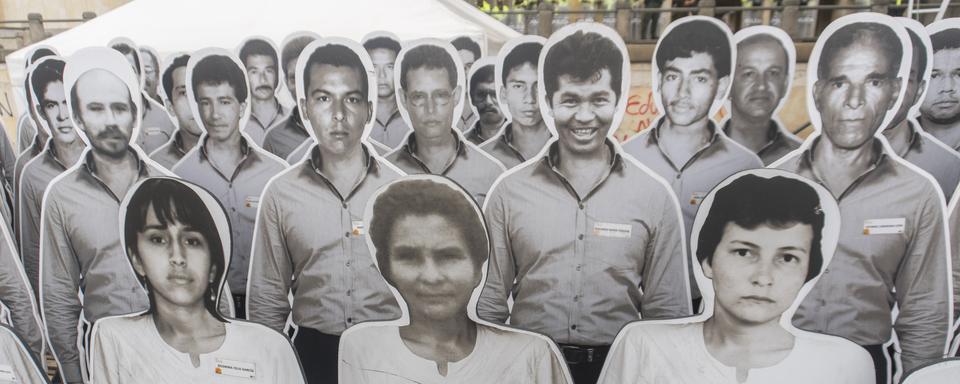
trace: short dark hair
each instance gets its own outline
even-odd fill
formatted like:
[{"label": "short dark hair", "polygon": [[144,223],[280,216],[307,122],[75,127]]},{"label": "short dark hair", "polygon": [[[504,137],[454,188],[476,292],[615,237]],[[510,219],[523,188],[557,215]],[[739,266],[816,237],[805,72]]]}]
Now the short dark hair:
[{"label": "short dark hair", "polygon": [[173,74],[178,68],[185,68],[189,62],[190,56],[189,54],[183,54],[176,57],[164,71],[162,77],[162,82],[164,90],[168,100],[172,101],[174,81]]},{"label": "short dark hair", "polygon": [[337,44],[329,44],[320,47],[313,51],[308,58],[304,66],[304,78],[303,80],[305,93],[309,89],[311,80],[309,74],[310,68],[314,65],[321,65],[325,64],[337,67],[346,67],[357,71],[361,81],[360,89],[364,99],[368,99],[369,94],[368,89],[368,75],[361,59],[356,52],[346,46]]},{"label": "short dark hair", "polygon": [[131,46],[126,43],[121,43],[112,44],[111,48],[119,52],[124,55],[131,55],[134,59],[134,66],[135,72],[139,75],[141,70],[140,67],[140,56],[138,51]]},{"label": "short dark hair", "polygon": [[281,58],[281,65],[284,75],[287,76],[290,72],[297,70],[294,68],[287,68],[290,61],[298,58],[307,45],[314,41],[315,37],[307,35],[303,36],[299,36],[290,40],[282,47]]},{"label": "short dark hair", "polygon": [[246,102],[247,96],[247,84],[245,73],[230,57],[222,55],[210,55],[199,60],[193,68],[191,83],[193,90],[194,97],[197,97],[198,88],[200,84],[213,85],[217,85],[226,83],[233,88],[235,96],[240,103]]},{"label": "short dark hair", "polygon": [[489,64],[481,67],[476,70],[470,78],[468,90],[472,91],[476,87],[478,83],[491,83],[495,82],[494,64]]},{"label": "short dark hair", "polygon": [[910,38],[912,51],[912,58],[917,61],[916,76],[916,80],[918,83],[926,77],[926,68],[928,59],[926,50],[922,40],[920,38],[911,28],[905,28]]},{"label": "short dark hair", "polygon": [[844,49],[858,43],[872,43],[882,50],[882,55],[891,61],[891,72],[885,75],[895,78],[900,68],[900,63],[903,53],[903,47],[900,42],[899,38],[891,27],[877,22],[858,22],[843,26],[828,37],[821,48],[817,71],[818,79],[826,79],[829,75],[829,70],[833,61],[838,53]]},{"label": "short dark hair", "polygon": [[820,199],[815,189],[806,183],[796,179],[779,176],[765,178],[747,173],[716,191],[708,213],[699,231],[696,254],[698,262],[712,263],[713,256],[723,235],[726,225],[731,223],[749,230],[765,225],[780,229],[797,224],[806,224],[811,226],[813,230],[806,281],[809,281],[819,274],[823,263],[821,244],[825,219],[820,204]]},{"label": "short dark hair", "polygon": [[63,82],[63,75],[66,62],[58,58],[51,58],[37,65],[29,76],[30,80],[30,85],[33,92],[37,97],[36,103],[41,104],[45,99],[45,92],[48,85],[55,82]]},{"label": "short dark hair", "polygon": [[945,49],[955,49],[960,48],[960,29],[956,28],[949,28],[930,35],[933,53]]},{"label": "short dark hair", "polygon": [[379,36],[370,39],[364,42],[363,45],[364,49],[369,52],[375,49],[385,49],[393,51],[397,56],[402,48],[400,42],[388,36]]},{"label": "short dark hair", "polygon": [[658,71],[663,71],[669,61],[679,58],[690,58],[696,53],[705,53],[712,58],[718,79],[729,76],[731,71],[731,58],[733,54],[727,32],[715,23],[705,20],[690,20],[692,21],[678,23],[676,27],[670,30],[668,34],[662,37],[657,46],[655,59]]},{"label": "short dark hair", "polygon": [[475,57],[475,59],[479,59],[481,56],[481,50],[480,46],[477,42],[470,38],[466,36],[462,36],[454,39],[450,42],[457,51],[466,50],[472,53]]},{"label": "short dark hair", "polygon": [[250,56],[254,56],[256,55],[269,57],[273,61],[275,66],[278,59],[276,49],[269,43],[263,39],[255,38],[246,41],[241,48],[238,55],[241,62],[245,67],[247,64],[247,60]]},{"label": "short dark hair", "polygon": [[[145,180],[133,191],[123,216],[124,239],[128,258],[137,257],[137,236],[144,230],[148,213],[151,206],[161,226],[166,226],[179,222],[201,233],[209,247],[211,269],[218,278],[217,283],[208,285],[204,299],[204,305],[208,312],[222,322],[227,322],[217,310],[218,294],[222,282],[226,274],[227,266],[222,240],[210,209],[194,188],[201,188],[186,181],[167,177],[153,177]],[[147,288],[150,304],[149,314],[156,310],[155,296],[149,280],[144,276],[138,276],[138,280]],[[223,207],[217,207],[222,211]]]},{"label": "short dark hair", "polygon": [[401,88],[406,89],[407,85],[407,81],[406,77],[409,71],[422,68],[429,69],[442,69],[446,70],[449,83],[452,89],[458,85],[458,76],[457,67],[455,61],[444,48],[435,45],[424,44],[415,47],[406,52],[401,61],[400,82]]},{"label": "short dark hair", "polygon": [[606,37],[594,32],[585,32],[581,30],[569,35],[548,48],[542,69],[547,101],[551,102],[553,94],[559,89],[559,77],[568,75],[577,80],[584,81],[593,78],[605,69],[609,70],[611,78],[611,87],[619,101],[621,94],[621,89],[623,62],[623,54],[613,41]]},{"label": "short dark hair", "polygon": [[511,49],[504,58],[501,72],[501,80],[505,85],[508,75],[512,70],[525,64],[530,64],[532,67],[537,68],[540,54],[544,44],[537,42],[527,42],[518,45]]},{"label": "short dark hair", "polygon": [[48,48],[43,47],[38,49],[34,50],[26,63],[28,66],[34,63],[40,59],[44,57],[51,56],[56,56],[56,53],[52,50]]},{"label": "short dark hair", "polygon": [[389,251],[392,240],[394,225],[406,217],[415,216],[421,217],[434,215],[442,217],[460,231],[467,243],[466,247],[476,265],[480,265],[487,260],[490,248],[487,233],[475,201],[461,189],[427,179],[401,179],[388,185],[384,191],[378,195],[373,202],[372,215],[370,219],[369,235],[375,248],[375,256],[382,274],[389,282],[390,278]]}]

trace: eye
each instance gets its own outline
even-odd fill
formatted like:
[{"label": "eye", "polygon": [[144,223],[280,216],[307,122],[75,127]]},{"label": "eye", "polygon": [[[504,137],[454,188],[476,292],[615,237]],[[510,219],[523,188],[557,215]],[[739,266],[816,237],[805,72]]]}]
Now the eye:
[{"label": "eye", "polygon": [[92,105],[88,105],[87,108],[88,110],[96,112],[100,112],[104,110],[104,108],[102,105],[96,104],[90,104]]},{"label": "eye", "polygon": [[696,78],[699,83],[707,83],[709,80],[709,78],[705,76],[697,76],[697,78]]},{"label": "eye", "polygon": [[148,241],[153,244],[160,245],[164,245],[168,242],[167,241],[165,237],[160,235],[151,235],[148,237]]},{"label": "eye", "polygon": [[733,250],[733,253],[738,256],[742,257],[746,257],[751,255],[752,254],[750,250],[746,248],[739,248]]},{"label": "eye", "polygon": [[880,79],[871,79],[869,82],[870,85],[874,87],[880,87],[883,83],[884,82]]},{"label": "eye", "polygon": [[315,99],[318,101],[323,102],[327,102],[331,99],[326,95],[320,95]]},{"label": "eye", "polygon": [[361,102],[360,98],[355,96],[351,96],[347,98],[347,102],[350,104],[357,104]]},{"label": "eye", "polygon": [[784,254],[780,257],[784,262],[792,264],[800,262],[800,258],[798,256],[791,254]]},{"label": "eye", "polygon": [[679,77],[675,74],[669,74],[664,78],[668,81],[676,81],[678,78]]},{"label": "eye", "polygon": [[844,87],[845,83],[846,82],[840,81],[835,81],[831,83],[831,86],[836,89],[839,89]]},{"label": "eye", "polygon": [[186,245],[190,246],[191,247],[201,247],[205,246],[205,241],[202,235],[190,235],[192,236],[187,236],[184,241]]}]

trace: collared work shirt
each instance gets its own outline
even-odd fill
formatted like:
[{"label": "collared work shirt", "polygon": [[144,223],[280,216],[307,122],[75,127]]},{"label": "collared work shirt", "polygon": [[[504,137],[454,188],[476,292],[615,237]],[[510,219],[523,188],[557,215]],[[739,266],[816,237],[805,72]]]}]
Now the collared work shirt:
[{"label": "collared work shirt", "polygon": [[[504,166],[492,157],[473,145],[465,143],[457,133],[450,131],[456,140],[456,153],[449,162],[439,174],[456,182],[472,195],[478,204],[482,205],[488,191],[499,175],[505,171]],[[406,144],[386,156],[386,159],[408,174],[433,174],[423,161],[416,156],[416,135],[411,133]]]},{"label": "collared work shirt", "polygon": [[271,128],[266,132],[262,148],[282,159],[285,159],[299,146],[310,137],[302,122],[299,110],[296,106],[290,114]]},{"label": "collared work shirt", "polygon": [[248,121],[243,130],[243,132],[259,146],[264,145],[264,140],[268,131],[289,116],[290,111],[287,109],[274,98],[277,114],[269,121],[262,121],[253,113],[251,113]]},{"label": "collared work shirt", "polygon": [[37,133],[37,128],[34,122],[26,112],[20,118],[17,124],[17,137],[16,141],[17,149],[17,154],[21,153],[27,149],[32,143]]},{"label": "collared work shirt", "polygon": [[[370,196],[381,187],[404,175],[386,162],[369,155],[370,149],[366,148],[366,167],[364,175],[347,195],[341,195],[322,172],[322,160],[318,149],[314,146],[309,157],[292,166],[272,180],[264,191],[255,231],[247,299],[249,319],[266,325],[279,331],[283,329],[291,310],[293,323],[329,334],[340,334],[350,326],[366,321],[396,319],[401,315],[396,301],[373,261],[366,243],[366,226],[363,220],[364,210]],[[293,295],[292,307],[287,295]]]},{"label": "collared work shirt", "polygon": [[502,163],[508,170],[513,168],[527,160],[519,150],[513,146],[513,127],[512,123],[508,123],[501,133],[484,143],[480,148],[488,153]]},{"label": "collared work shirt", "polygon": [[231,257],[228,272],[228,282],[235,294],[244,294],[246,287],[250,256],[250,252],[257,212],[260,202],[261,195],[267,183],[271,178],[285,169],[285,163],[246,143],[246,139],[241,140],[243,156],[232,173],[220,169],[210,159],[204,143],[198,144],[199,148],[189,153],[171,170],[185,180],[195,183],[205,188],[220,201],[231,223]]},{"label": "collared work shirt", "polygon": [[374,140],[392,149],[399,147],[408,134],[411,130],[402,117],[398,109],[384,122],[376,118],[370,133],[369,137]]},{"label": "collared work shirt", "polygon": [[914,124],[910,121],[911,136],[909,144],[906,150],[899,154],[899,156],[933,176],[948,202],[951,198],[960,181],[960,155],[927,133],[917,130]]},{"label": "collared work shirt", "polygon": [[21,341],[14,332],[0,324],[0,367],[8,374],[18,381],[6,382],[13,383],[44,384],[48,382],[45,372],[38,367],[33,357],[31,357]]},{"label": "collared work shirt", "polygon": [[[841,216],[839,243],[832,260],[819,280],[801,304],[792,321],[797,327],[816,332],[844,337],[861,345],[876,345],[885,343],[891,336],[891,323],[899,340],[904,371],[943,356],[950,322],[947,261],[948,257],[942,205],[933,183],[897,160],[886,155],[878,139],[872,143],[879,156],[875,163],[843,191],[831,191],[838,199]],[[819,137],[809,149],[786,159],[779,167],[823,184],[813,165],[813,152],[819,143]],[[895,303],[900,310],[895,322],[891,312]]]},{"label": "collared work shirt", "polygon": [[[647,171],[621,156],[612,144],[608,144],[613,152],[608,174],[584,196],[579,196],[558,169],[557,145],[553,144],[543,157],[523,165],[502,179],[492,190],[484,209],[493,246],[486,282],[476,308],[481,318],[500,323],[510,322],[514,326],[547,335],[559,343],[583,345],[610,345],[623,324],[642,318],[649,319],[683,317],[691,314],[682,225],[677,204],[668,187]],[[512,311],[508,310],[507,300],[513,296]]]},{"label": "collared work shirt", "polygon": [[39,293],[40,260],[40,241],[41,211],[44,192],[52,180],[66,170],[67,166],[61,163],[56,156],[56,151],[51,138],[43,152],[27,164],[22,173],[18,201],[18,209],[20,213],[19,232],[20,255],[29,281],[35,291]]},{"label": "collared work shirt", "polygon": [[149,155],[151,159],[167,169],[171,169],[185,156],[188,151],[183,146],[182,135],[184,134],[180,131],[177,131],[174,135],[173,139],[157,149]]},{"label": "collared work shirt", "polygon": [[14,236],[19,236],[20,224],[20,208],[16,201],[21,192],[21,184],[23,171],[26,165],[38,156],[45,148],[43,142],[36,142],[41,139],[38,135],[34,140],[34,143],[17,157],[13,179],[15,183],[11,184],[13,192],[13,209],[12,222],[7,222],[12,224]]},{"label": "collared work shirt", "polygon": [[164,107],[154,101],[149,97],[145,97],[145,101],[144,105],[147,110],[142,122],[138,138],[136,142],[145,153],[151,153],[168,142],[177,129],[175,125]]},{"label": "collared work shirt", "polygon": [[[38,315],[34,292],[30,287],[18,258],[13,239],[8,230],[0,227],[0,270],[0,314],[6,311],[16,333],[25,341],[36,358],[42,358],[43,338],[40,319]],[[0,322],[4,321],[4,316],[0,315]]]},{"label": "collared work shirt", "polygon": [[464,139],[478,146],[479,146],[497,135],[486,138],[482,137],[482,130],[480,126],[479,120],[477,120],[471,127],[468,131],[464,132]]},{"label": "collared work shirt", "polygon": [[[785,130],[776,120],[771,120],[767,135],[768,142],[756,153],[764,165],[768,165],[778,160],[789,153],[799,148],[803,144],[801,140]],[[730,122],[729,120],[723,125],[723,130],[725,134],[729,135],[730,129]]]},{"label": "collared work shirt", "polygon": [[[41,269],[42,311],[52,350],[57,358],[64,378],[71,383],[81,381],[80,356],[78,348],[78,323],[82,311],[84,319],[90,324],[103,317],[138,312],[148,309],[148,298],[131,267],[121,243],[119,209],[123,196],[116,196],[96,174],[92,149],[88,149],[78,164],[65,172],[51,182],[43,201],[40,257]],[[133,152],[138,157],[139,181],[146,177],[166,175],[163,170],[139,159],[140,154]],[[82,292],[83,300],[77,295]]]},{"label": "collared work shirt", "polygon": [[0,129],[3,129],[3,134],[0,138],[0,159],[3,179],[15,190],[16,188],[16,184],[14,184],[15,164],[17,160],[19,152],[14,150],[9,138],[6,134],[6,130],[4,125],[0,122]]},{"label": "collared work shirt", "polygon": [[456,126],[457,130],[462,132],[468,129],[472,126],[477,122],[479,118],[477,114],[473,112],[471,108],[467,105],[465,105],[464,110],[466,114],[461,115],[461,116],[457,121]]}]

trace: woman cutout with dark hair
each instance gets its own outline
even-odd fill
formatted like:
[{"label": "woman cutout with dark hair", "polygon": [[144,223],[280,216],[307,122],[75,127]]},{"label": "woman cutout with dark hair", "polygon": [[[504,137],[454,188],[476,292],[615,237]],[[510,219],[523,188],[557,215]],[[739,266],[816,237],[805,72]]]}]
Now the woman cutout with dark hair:
[{"label": "woman cutout with dark hair", "polygon": [[223,288],[230,254],[229,222],[220,204],[210,193],[198,186],[173,178],[149,178],[140,183],[128,196],[121,208],[124,246],[133,270],[148,292],[151,306],[145,313],[102,319],[93,328],[92,368],[91,377],[93,383],[127,383],[148,381],[154,383],[304,383],[302,372],[293,347],[284,336],[262,325],[225,318],[218,311],[218,298]]}]

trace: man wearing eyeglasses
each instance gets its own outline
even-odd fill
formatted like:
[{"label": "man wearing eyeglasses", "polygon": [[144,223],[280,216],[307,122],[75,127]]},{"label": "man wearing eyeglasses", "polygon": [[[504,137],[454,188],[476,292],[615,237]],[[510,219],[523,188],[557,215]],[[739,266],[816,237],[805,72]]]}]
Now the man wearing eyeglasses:
[{"label": "man wearing eyeglasses", "polygon": [[505,169],[501,163],[472,144],[467,143],[453,127],[455,118],[459,115],[458,105],[462,94],[462,81],[452,54],[453,48],[447,43],[429,42],[401,51],[399,85],[398,93],[401,107],[406,110],[414,132],[400,148],[387,155],[387,159],[408,174],[435,174],[445,176],[460,184],[481,204],[490,186]]}]

